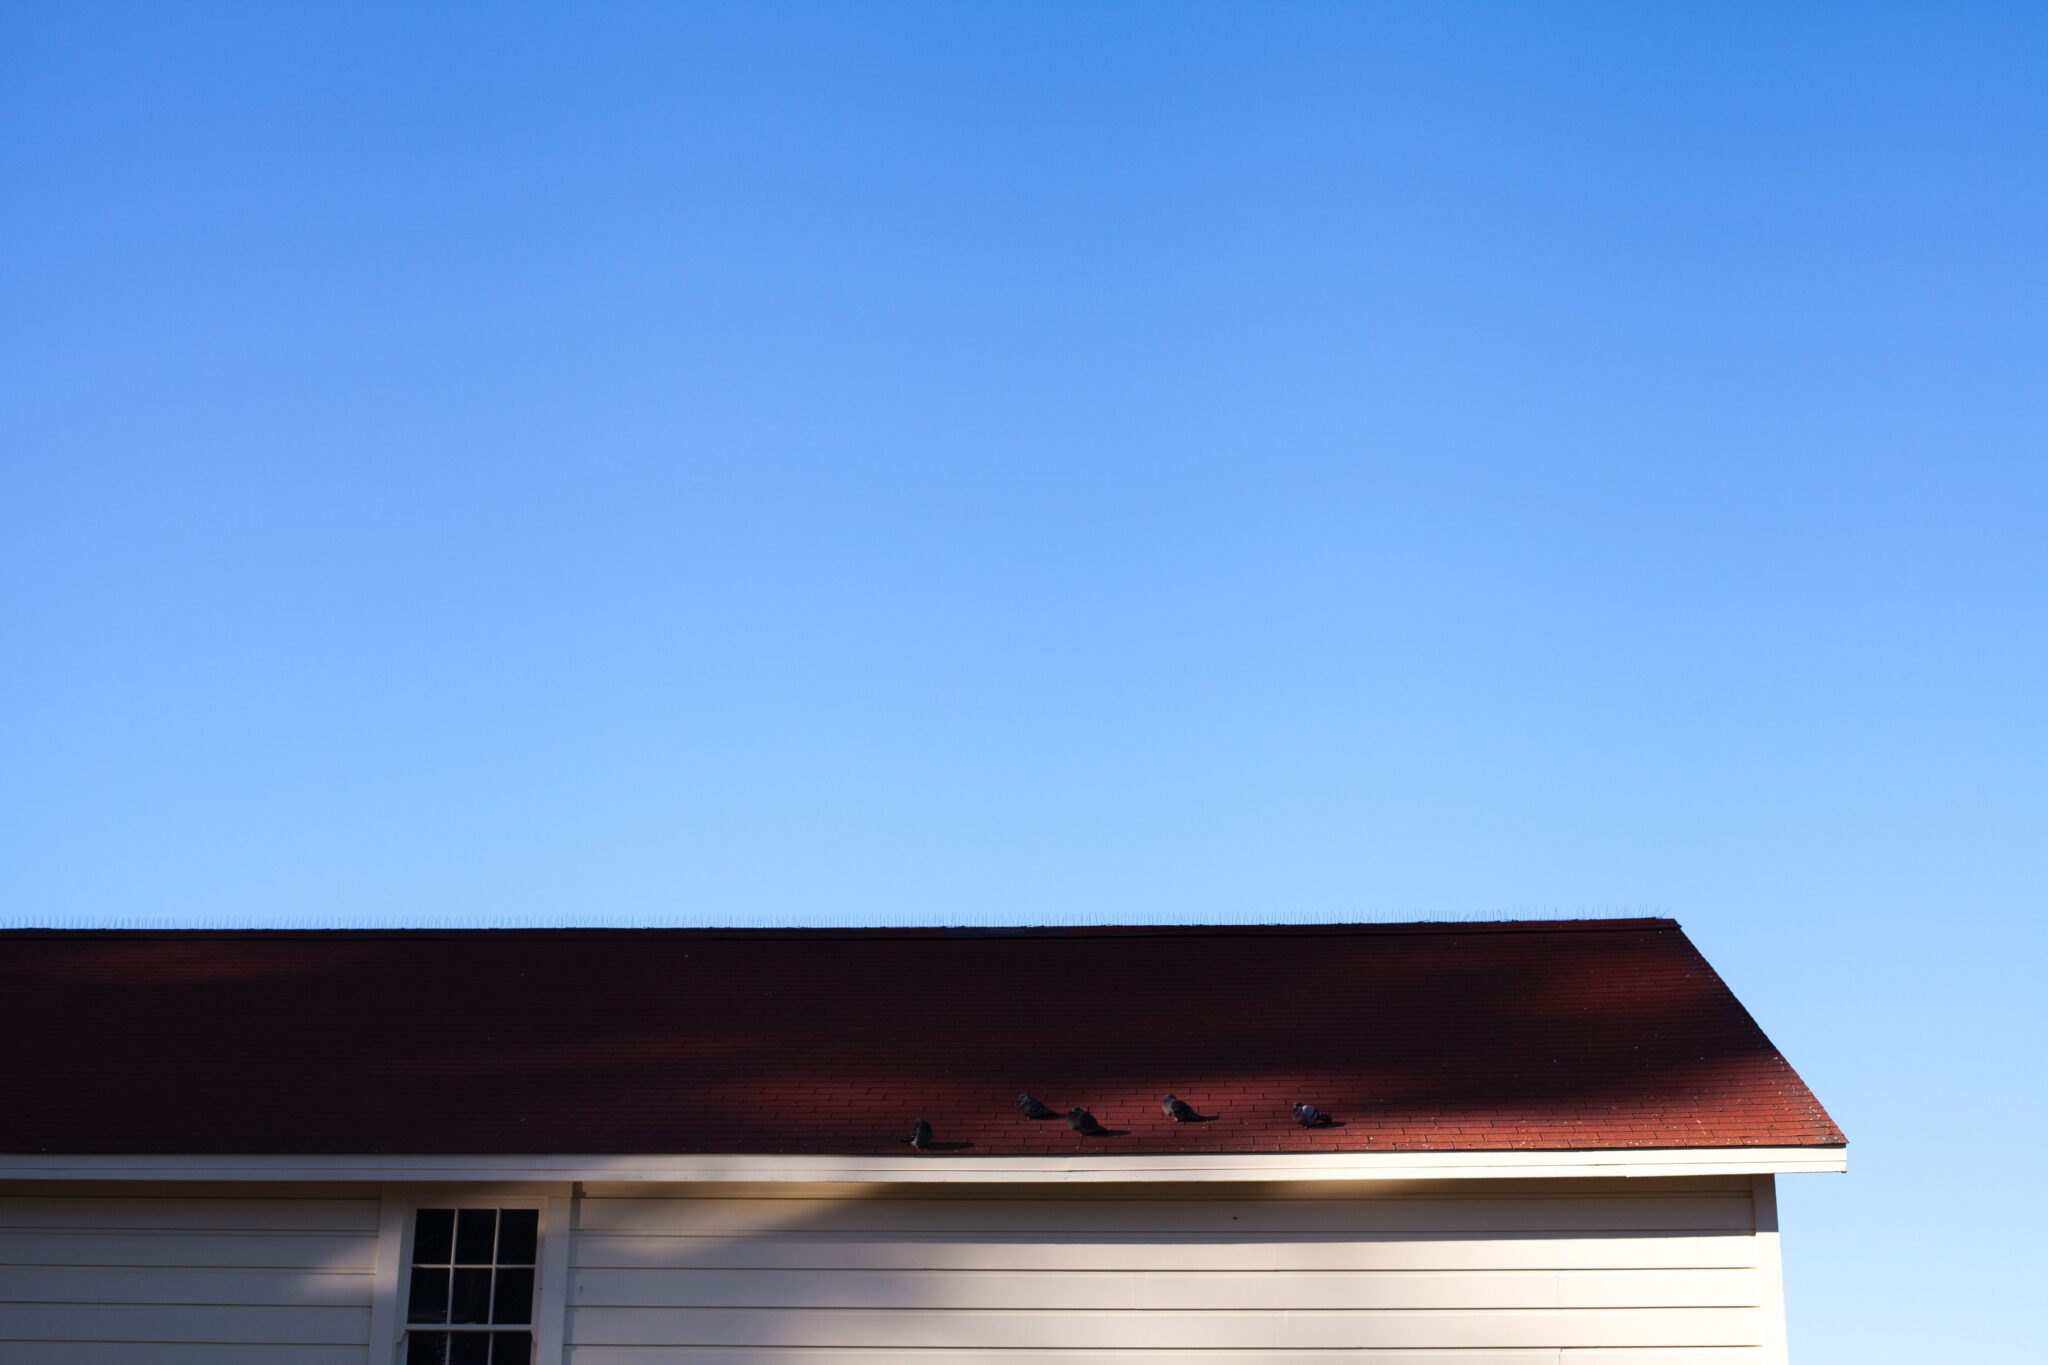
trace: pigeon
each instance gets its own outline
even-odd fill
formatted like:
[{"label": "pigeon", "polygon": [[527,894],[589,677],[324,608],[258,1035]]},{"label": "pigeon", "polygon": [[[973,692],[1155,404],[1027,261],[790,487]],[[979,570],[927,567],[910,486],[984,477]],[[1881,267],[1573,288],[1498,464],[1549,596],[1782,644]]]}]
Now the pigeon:
[{"label": "pigeon", "polygon": [[1161,1102],[1162,1114],[1176,1122],[1190,1122],[1199,1121],[1202,1116],[1189,1104],[1173,1094],[1167,1094]]},{"label": "pigeon", "polygon": [[1311,1104],[1299,1102],[1293,1106],[1292,1112],[1295,1121],[1303,1127],[1317,1127],[1330,1125],[1333,1121],[1330,1115]]},{"label": "pigeon", "polygon": [[933,1143],[933,1130],[927,1120],[919,1117],[914,1124],[910,1135],[905,1141],[915,1149],[922,1150],[930,1148]]},{"label": "pigeon", "polygon": [[1020,1092],[1015,1099],[1016,1108],[1028,1119],[1039,1120],[1059,1117],[1057,1113],[1044,1103],[1028,1092]]},{"label": "pigeon", "polygon": [[1086,1136],[1106,1135],[1107,1131],[1090,1112],[1076,1105],[1068,1111],[1067,1120],[1071,1129],[1077,1133]]}]

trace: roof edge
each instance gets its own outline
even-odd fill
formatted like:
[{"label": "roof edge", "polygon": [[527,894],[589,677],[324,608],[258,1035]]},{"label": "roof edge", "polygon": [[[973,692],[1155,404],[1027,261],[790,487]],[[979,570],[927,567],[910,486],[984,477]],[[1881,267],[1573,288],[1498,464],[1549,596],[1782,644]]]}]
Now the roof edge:
[{"label": "roof edge", "polygon": [[1315,923],[1052,926],[619,927],[615,926],[501,927],[218,928],[29,927],[0,929],[0,940],[107,939],[219,941],[233,939],[279,940],[472,939],[482,937],[510,939],[640,939],[659,937],[748,940],[912,940],[957,941],[1021,939],[1320,937],[1630,932],[1679,930],[1678,920],[1660,917],[1598,919]]},{"label": "roof edge", "polygon": [[335,1182],[968,1184],[1361,1182],[1460,1179],[1562,1179],[1751,1175],[1847,1171],[1846,1145],[1793,1147],[1716,1147],[1544,1150],[1017,1157],[693,1155],[166,1155],[73,1156],[0,1155],[0,1181],[246,1181]]}]

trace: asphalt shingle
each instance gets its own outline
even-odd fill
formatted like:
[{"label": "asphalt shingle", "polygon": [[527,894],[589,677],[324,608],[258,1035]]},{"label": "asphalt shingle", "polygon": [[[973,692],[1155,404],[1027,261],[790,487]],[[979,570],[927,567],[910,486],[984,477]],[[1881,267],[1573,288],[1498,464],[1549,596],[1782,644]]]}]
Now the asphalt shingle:
[{"label": "asphalt shingle", "polygon": [[[1842,1145],[1842,1132],[1672,920],[1642,919],[1498,924],[1003,930],[216,932],[12,932],[0,936],[0,1150],[16,1153],[542,1154],[898,1153],[914,1118],[929,1118],[944,1149],[969,1154],[1370,1151]],[[1082,1139],[1063,1121],[1028,1121],[1012,1104],[1019,1090],[1095,1113],[1118,1136]],[[1188,1098],[1211,1121],[1176,1125],[1159,1113],[1166,1091]],[[1289,1116],[1297,1099],[1331,1111],[1337,1126],[1303,1130]]]}]

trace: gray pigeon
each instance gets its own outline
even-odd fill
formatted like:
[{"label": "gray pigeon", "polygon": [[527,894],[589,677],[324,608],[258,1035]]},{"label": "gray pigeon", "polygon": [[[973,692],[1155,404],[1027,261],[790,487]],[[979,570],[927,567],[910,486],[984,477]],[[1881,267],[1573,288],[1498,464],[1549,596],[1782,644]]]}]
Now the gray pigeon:
[{"label": "gray pigeon", "polygon": [[1199,1121],[1202,1116],[1189,1104],[1175,1095],[1169,1094],[1163,1098],[1161,1105],[1162,1113],[1168,1118],[1176,1122],[1190,1122]]},{"label": "gray pigeon", "polygon": [[933,1131],[931,1125],[922,1117],[915,1121],[911,1133],[906,1142],[915,1149],[922,1150],[930,1148],[933,1142]]},{"label": "gray pigeon", "polygon": [[1071,1129],[1077,1133],[1086,1136],[1106,1135],[1107,1131],[1090,1112],[1076,1105],[1068,1111],[1067,1120]]},{"label": "gray pigeon", "polygon": [[1050,1119],[1058,1117],[1057,1113],[1044,1103],[1028,1092],[1020,1092],[1015,1099],[1015,1105],[1022,1114],[1029,1119],[1036,1120]]},{"label": "gray pigeon", "polygon": [[1333,1121],[1330,1115],[1311,1104],[1299,1102],[1293,1106],[1292,1112],[1295,1121],[1303,1127],[1317,1127],[1330,1125]]}]

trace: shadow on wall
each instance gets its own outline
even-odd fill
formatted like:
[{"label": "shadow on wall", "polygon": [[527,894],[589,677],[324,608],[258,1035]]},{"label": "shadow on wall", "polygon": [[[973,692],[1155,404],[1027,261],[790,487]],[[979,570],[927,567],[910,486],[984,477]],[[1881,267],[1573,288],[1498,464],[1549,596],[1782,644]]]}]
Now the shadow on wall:
[{"label": "shadow on wall", "polygon": [[1227,1198],[1212,1187],[1105,1187],[1022,1196],[1014,1186],[878,1192],[815,1188],[804,1197],[748,1197],[731,1190],[649,1199],[642,1188],[604,1187],[579,1203],[568,1329],[570,1343],[588,1348],[725,1348],[749,1363],[814,1358],[776,1354],[838,1347],[868,1365],[892,1351],[946,1351],[965,1361],[996,1350],[1229,1352],[1247,1350],[1481,1350],[1758,1345],[1763,1335],[1748,1182],[1499,1182],[1481,1196],[1447,1181],[1309,1198],[1282,1191]]}]

